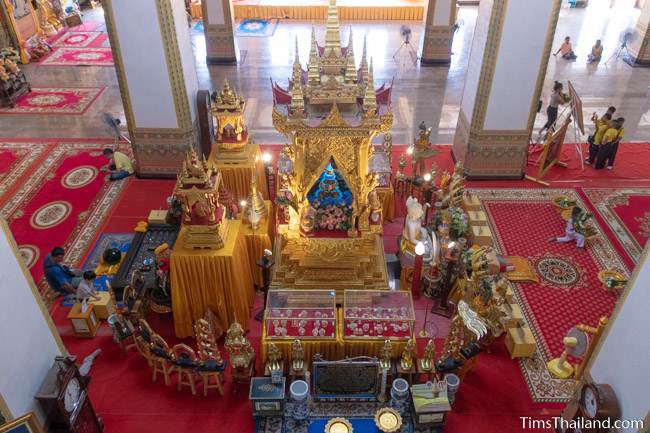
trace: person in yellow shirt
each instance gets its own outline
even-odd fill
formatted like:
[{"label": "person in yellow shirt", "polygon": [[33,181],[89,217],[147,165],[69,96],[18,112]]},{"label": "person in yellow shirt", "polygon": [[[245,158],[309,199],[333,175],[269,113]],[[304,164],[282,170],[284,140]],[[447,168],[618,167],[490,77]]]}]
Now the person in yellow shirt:
[{"label": "person in yellow shirt", "polygon": [[107,148],[103,150],[103,155],[110,160],[109,165],[102,168],[106,171],[110,172],[109,180],[113,181],[123,179],[133,174],[134,170],[131,160],[127,155],[121,152]]},{"label": "person in yellow shirt", "polygon": [[596,160],[595,169],[603,169],[607,164],[607,169],[612,170],[619,143],[624,136],[624,130],[623,126],[624,122],[624,118],[620,117],[613,121],[611,127],[607,129],[602,139],[602,145],[600,146]]},{"label": "person in yellow shirt", "polygon": [[610,126],[612,117],[609,111],[600,118],[597,117],[595,113],[591,120],[594,121],[595,129],[594,134],[588,138],[589,146],[589,154],[585,161],[586,164],[592,164],[596,158],[599,149],[602,143],[602,139],[605,133]]}]

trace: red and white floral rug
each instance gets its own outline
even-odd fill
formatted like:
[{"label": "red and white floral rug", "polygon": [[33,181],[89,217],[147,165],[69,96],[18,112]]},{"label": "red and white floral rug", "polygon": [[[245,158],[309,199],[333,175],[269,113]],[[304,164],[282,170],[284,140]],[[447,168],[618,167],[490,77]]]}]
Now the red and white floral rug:
[{"label": "red and white floral rug", "polygon": [[0,114],[32,114],[81,115],[85,113],[92,104],[101,94],[105,89],[104,87],[96,88],[40,88],[32,88],[32,91],[18,99],[14,108],[4,108],[0,109]]},{"label": "red and white floral rug", "polygon": [[89,32],[82,31],[78,32],[65,32],[50,44],[54,47],[74,47],[78,48],[83,47],[96,46],[96,44],[101,44],[105,38],[106,34],[102,32]]},{"label": "red and white floral rug", "polygon": [[87,47],[83,48],[65,47],[55,47],[51,53],[46,58],[40,62],[41,65],[48,66],[114,66],[111,48],[95,48]]}]

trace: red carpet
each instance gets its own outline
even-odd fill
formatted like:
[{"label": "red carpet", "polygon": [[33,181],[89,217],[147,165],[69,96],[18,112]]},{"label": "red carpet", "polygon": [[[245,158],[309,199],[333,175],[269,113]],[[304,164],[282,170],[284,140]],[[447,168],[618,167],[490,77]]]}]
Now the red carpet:
[{"label": "red carpet", "polygon": [[114,66],[111,48],[81,48],[59,47],[55,47],[49,55],[44,59],[40,61],[40,65],[49,66]]},{"label": "red carpet", "polygon": [[[627,269],[605,233],[599,227],[597,238],[588,241],[585,250],[578,250],[574,243],[549,242],[549,238],[564,234],[565,222],[550,202],[550,198],[556,195],[564,194],[577,198],[580,207],[585,207],[574,190],[511,189],[507,190],[474,190],[483,202],[498,249],[504,254],[523,256],[529,259],[540,279],[540,283],[516,284],[516,297],[524,312],[525,317],[535,336],[542,361],[547,361],[560,355],[563,349],[562,339],[570,328],[579,323],[595,326],[601,316],[610,316],[617,299],[616,295],[603,290],[596,274],[603,269],[616,269],[627,274]],[[564,390],[550,388],[532,371],[544,365],[527,360],[521,364],[530,381],[531,391],[540,399],[560,398]]]},{"label": "red carpet", "polygon": [[599,220],[618,240],[625,254],[624,257],[629,256],[628,267],[632,268],[634,263],[638,262],[650,235],[650,188],[596,189],[590,189],[584,188],[582,192]]},{"label": "red carpet", "polygon": [[61,245],[67,249],[66,261],[74,265],[79,263],[111,208],[112,202],[116,200],[124,186],[129,180],[109,183],[105,179],[106,174],[98,170],[108,162],[101,155],[101,150],[107,145],[100,140],[85,142],[25,139],[23,143],[0,144],[3,153],[21,151],[26,147],[30,150],[19,163],[15,161],[10,172],[0,183],[1,216],[6,219],[35,281],[40,282],[42,275],[42,259],[54,246]]},{"label": "red carpet", "polygon": [[85,113],[92,104],[101,94],[105,89],[104,87],[96,88],[41,88],[32,88],[32,91],[18,99],[14,108],[4,108],[0,109],[0,114],[32,114],[81,115]]},{"label": "red carpet", "polygon": [[101,47],[104,41],[108,38],[107,34],[103,32],[93,31],[73,30],[75,31],[67,31],[61,34],[52,41],[50,43],[51,46],[56,47]]},{"label": "red carpet", "polygon": [[[254,426],[246,389],[233,395],[229,378],[223,398],[212,390],[209,397],[192,396],[187,389],[177,393],[173,377],[171,386],[165,387],[160,378],[156,384],[152,384],[150,370],[135,351],[125,354],[113,343],[105,323],[93,340],[71,338],[65,307],[54,310],[54,319],[70,352],[83,357],[99,346],[104,352],[93,365],[90,391],[94,405],[105,424],[107,432],[139,433],[188,431],[201,432],[253,432]],[[608,314],[615,300],[592,281],[591,271],[599,267],[621,264],[605,237],[602,245],[592,247],[580,255],[571,246],[546,243],[547,238],[563,232],[564,224],[548,203],[552,190],[536,190],[534,199],[514,200],[499,192],[493,195],[487,206],[491,215],[498,215],[494,230],[502,235],[498,242],[509,254],[536,255],[542,245],[553,255],[566,257],[589,287],[579,287],[569,291],[551,284],[541,284],[536,287],[521,288],[517,295],[530,300],[527,318],[534,317],[547,351],[555,353],[564,333],[576,320],[590,323],[601,314]],[[549,402],[570,392],[570,385],[565,387],[544,376],[539,368],[544,365],[540,358],[529,361],[537,366],[537,371],[523,363],[525,377],[519,373],[516,361],[510,359],[501,339],[488,352],[480,355],[475,370],[468,375],[461,385],[453,411],[448,417],[445,432],[482,433],[523,432],[521,416],[544,419],[557,414],[563,405]],[[128,232],[154,208],[164,207],[166,198],[172,191],[174,181],[144,180],[132,179],[103,227],[103,231]],[[625,183],[628,171],[622,170],[594,172],[589,168],[584,171],[558,168],[550,172],[558,184],[600,186],[612,183]],[[149,319],[154,329],[175,344],[171,319],[151,315]],[[617,163],[633,173],[644,164],[625,145]],[[384,229],[386,249],[391,250],[395,239],[401,230],[402,221],[398,219]],[[447,320],[429,316],[427,329],[437,337],[445,337]],[[527,181],[495,182],[468,182],[470,187],[491,186],[534,187]],[[451,170],[453,166],[449,147],[441,147],[442,153],[435,158],[440,170]],[[418,331],[428,304],[423,298],[415,303]],[[250,339],[258,350],[260,330],[259,322],[251,321]],[[535,388],[534,398],[548,403],[534,403],[526,381]],[[272,150],[277,156],[280,146],[264,146],[264,150]],[[560,309],[571,301],[574,306],[568,313]],[[395,147],[394,161],[406,147]],[[650,151],[650,145],[639,145],[640,153]],[[257,298],[252,313],[261,308],[261,299]],[[530,384],[532,374],[539,374],[539,381]],[[551,303],[548,307],[538,306],[537,302]],[[405,198],[398,195],[395,202],[401,203]],[[542,315],[543,308],[554,313]],[[0,153],[0,158],[16,158]],[[419,340],[420,351],[424,342]]]}]

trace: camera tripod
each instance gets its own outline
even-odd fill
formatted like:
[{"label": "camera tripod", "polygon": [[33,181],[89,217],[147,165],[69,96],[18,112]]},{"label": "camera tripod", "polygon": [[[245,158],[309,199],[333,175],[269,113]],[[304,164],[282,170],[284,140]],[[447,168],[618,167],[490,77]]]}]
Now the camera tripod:
[{"label": "camera tripod", "polygon": [[400,46],[395,52],[393,56],[394,61],[398,59],[396,57],[400,54],[402,50],[406,50],[407,52],[410,56],[412,60],[414,65],[417,63],[418,57],[416,50],[414,49],[410,43],[410,37],[406,37]]},{"label": "camera tripod", "polygon": [[614,54],[612,54],[608,60],[603,64],[606,65],[613,59],[616,60],[622,57],[629,56],[630,56],[629,50],[628,50],[627,46],[627,42],[623,42],[621,45]]}]

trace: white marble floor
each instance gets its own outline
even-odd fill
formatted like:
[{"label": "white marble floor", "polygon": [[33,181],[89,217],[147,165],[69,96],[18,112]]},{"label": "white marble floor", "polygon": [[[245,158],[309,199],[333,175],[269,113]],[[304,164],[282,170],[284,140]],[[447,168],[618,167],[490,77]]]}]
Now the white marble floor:
[{"label": "white marble floor", "polygon": [[[603,111],[609,105],[618,106],[618,115],[626,117],[626,141],[650,141],[650,100],[648,90],[650,82],[650,68],[631,68],[620,59],[606,60],[617,52],[622,34],[633,28],[640,11],[632,7],[633,0],[620,0],[610,9],[610,0],[591,0],[587,9],[561,9],[554,47],[567,35],[572,37],[578,58],[574,63],[550,57],[543,96],[545,105],[554,80],[571,80],[582,98],[586,114]],[[433,126],[432,141],[449,145],[453,140],[477,11],[477,7],[463,6],[459,12],[460,27],[454,39],[452,63],[447,67],[429,67],[412,64],[403,50],[393,57],[401,42],[399,29],[402,24],[409,25],[413,31],[413,43],[417,50],[424,27],[420,23],[386,23],[364,22],[342,23],[342,38],[347,41],[350,23],[353,29],[355,52],[359,62],[363,37],[367,37],[369,54],[374,59],[376,84],[394,80],[393,104],[395,119],[393,134],[395,143],[410,143],[419,122],[424,121]],[[269,78],[285,83],[291,72],[294,39],[298,36],[303,66],[308,58],[311,22],[281,21],[273,36],[268,38],[238,37],[237,41],[242,54],[242,60],[237,66],[205,65],[205,43],[201,33],[191,32],[200,87],[214,89],[221,85],[225,76],[248,98],[247,121],[256,143],[281,143],[286,140],[274,130],[271,123],[272,98]],[[109,68],[44,68],[28,64],[25,68],[33,85],[88,86],[101,84],[109,87],[102,97],[84,116],[1,116],[0,123],[4,136],[25,136],[96,137],[110,134],[101,121],[102,111],[124,116],[114,71]],[[586,56],[596,38],[601,38],[605,47],[603,61],[597,65],[586,65]],[[318,37],[323,38],[324,25],[315,22]],[[92,19],[102,19],[101,9],[93,12]],[[537,117],[538,126],[545,122],[544,114]]]}]

